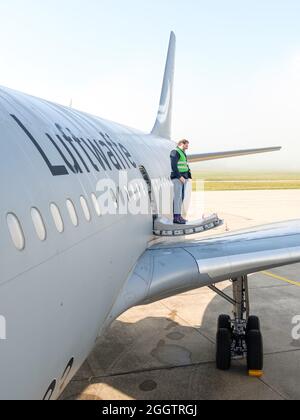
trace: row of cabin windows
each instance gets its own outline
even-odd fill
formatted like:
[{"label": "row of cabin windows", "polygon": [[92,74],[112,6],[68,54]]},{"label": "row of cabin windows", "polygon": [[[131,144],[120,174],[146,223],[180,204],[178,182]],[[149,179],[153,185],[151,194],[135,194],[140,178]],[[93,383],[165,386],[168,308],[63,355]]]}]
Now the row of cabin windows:
[{"label": "row of cabin windows", "polygon": [[[148,190],[145,184],[141,182],[131,186],[127,189],[126,185],[123,189],[118,188],[117,196],[111,189],[111,195],[117,208],[120,201],[120,199],[124,205],[127,199],[129,201],[133,199],[137,200],[148,195]],[[21,251],[25,249],[25,236],[20,222],[17,216],[13,213],[7,213],[7,223],[9,232],[13,243],[16,248]],[[35,207],[31,207],[31,217],[37,236],[41,241],[45,241],[47,238],[47,231],[41,212]],[[55,203],[50,203],[50,212],[57,230],[60,234],[64,232],[64,222],[59,209]],[[74,204],[71,199],[66,199],[66,205],[71,222],[76,228],[79,224],[79,218]],[[92,217],[89,206],[86,199],[81,195],[80,200],[81,207],[85,218],[87,222],[91,221]],[[95,194],[91,194],[91,199],[97,216],[101,217],[101,209]],[[159,185],[161,185],[171,182],[166,179],[162,179]]]}]

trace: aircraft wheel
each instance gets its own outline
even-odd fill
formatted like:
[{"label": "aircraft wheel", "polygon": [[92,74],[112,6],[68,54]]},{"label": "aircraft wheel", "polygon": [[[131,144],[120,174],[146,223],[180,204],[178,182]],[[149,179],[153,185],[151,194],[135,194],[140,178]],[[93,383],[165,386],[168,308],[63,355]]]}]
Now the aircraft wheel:
[{"label": "aircraft wheel", "polygon": [[260,331],[261,330],[260,325],[260,321],[258,317],[256,316],[250,316],[248,319],[246,333],[247,333],[252,330],[256,330]]},{"label": "aircraft wheel", "polygon": [[247,334],[247,363],[248,367],[249,375],[255,377],[261,377],[263,374],[263,340],[261,332],[258,330],[250,330]]},{"label": "aircraft wheel", "polygon": [[217,335],[217,341],[216,362],[217,368],[224,371],[230,369],[231,365],[231,346],[232,344],[231,331],[226,328],[222,328],[218,330]]},{"label": "aircraft wheel", "polygon": [[231,320],[230,316],[226,315],[220,315],[218,319],[218,330],[223,329],[227,329],[231,331]]}]

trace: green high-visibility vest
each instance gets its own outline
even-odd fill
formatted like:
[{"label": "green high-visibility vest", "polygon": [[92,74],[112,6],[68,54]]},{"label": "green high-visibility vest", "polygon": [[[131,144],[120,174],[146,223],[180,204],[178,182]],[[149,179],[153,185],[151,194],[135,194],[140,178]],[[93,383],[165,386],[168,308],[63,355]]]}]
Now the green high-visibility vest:
[{"label": "green high-visibility vest", "polygon": [[184,173],[189,172],[190,169],[188,163],[187,158],[184,152],[179,148],[176,149],[180,156],[180,158],[178,164],[178,169],[179,173]]}]

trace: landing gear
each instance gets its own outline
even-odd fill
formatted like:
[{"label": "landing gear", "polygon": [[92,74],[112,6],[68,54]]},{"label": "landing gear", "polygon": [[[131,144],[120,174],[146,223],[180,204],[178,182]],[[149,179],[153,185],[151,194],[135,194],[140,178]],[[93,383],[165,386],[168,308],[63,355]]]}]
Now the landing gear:
[{"label": "landing gear", "polygon": [[254,316],[249,316],[250,310],[248,282],[247,276],[243,276],[232,280],[233,290],[233,299],[214,286],[209,286],[212,290],[228,301],[233,305],[233,319],[227,315],[220,315],[218,321],[218,327],[216,343],[216,362],[218,370],[229,370],[231,366],[231,361],[234,360],[246,358],[248,371],[249,375],[253,377],[261,377],[263,373],[263,340],[260,328],[260,322],[258,317]]}]

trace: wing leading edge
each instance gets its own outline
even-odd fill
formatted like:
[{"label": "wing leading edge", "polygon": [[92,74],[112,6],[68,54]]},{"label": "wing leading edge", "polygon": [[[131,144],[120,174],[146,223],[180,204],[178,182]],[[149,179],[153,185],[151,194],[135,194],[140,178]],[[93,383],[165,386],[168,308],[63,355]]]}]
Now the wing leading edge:
[{"label": "wing leading edge", "polygon": [[188,159],[190,163],[196,163],[204,161],[215,160],[234,157],[235,157],[258,154],[267,153],[278,151],[279,151],[283,148],[279,147],[274,147],[270,148],[264,148],[256,149],[242,150],[232,151],[222,152],[203,154],[197,154],[189,155]]},{"label": "wing leading edge", "polygon": [[191,290],[215,284],[222,281],[227,280],[273,268],[300,262],[300,220],[262,226],[261,227],[222,236],[207,240],[188,240],[176,243],[166,243],[151,247],[143,254],[130,275],[114,305],[107,320],[106,326],[131,307],[151,303],[155,301]]}]

